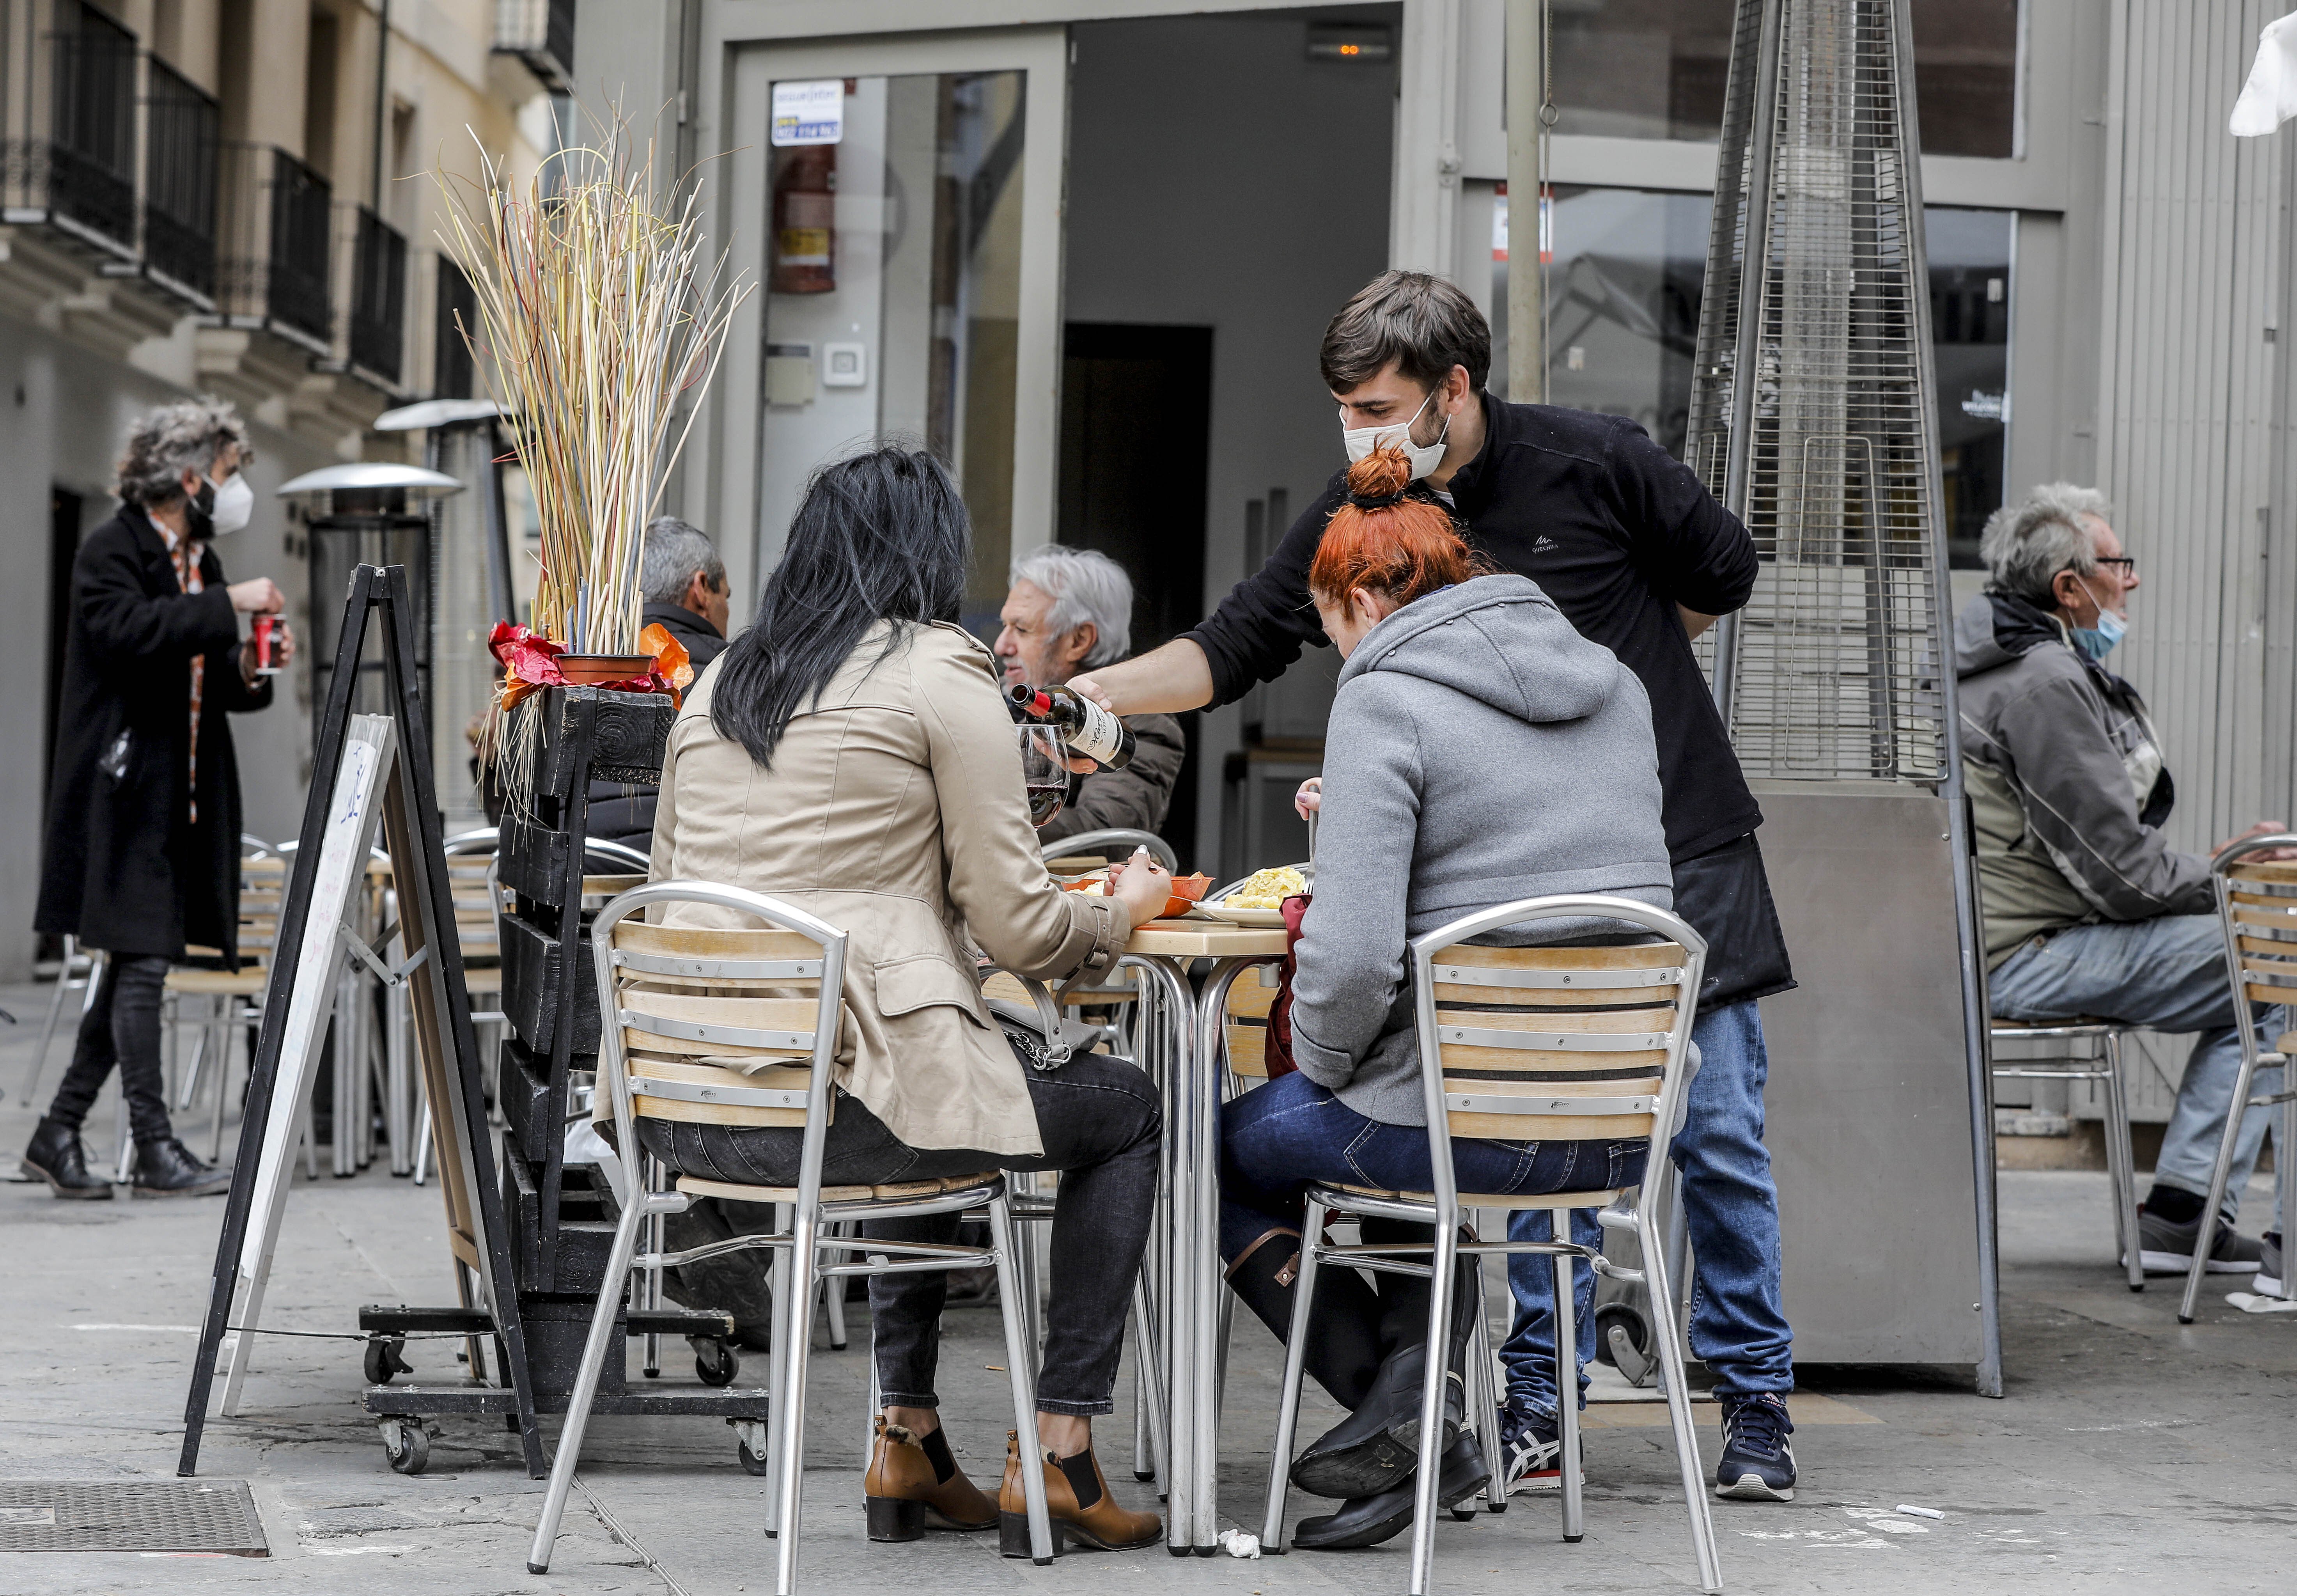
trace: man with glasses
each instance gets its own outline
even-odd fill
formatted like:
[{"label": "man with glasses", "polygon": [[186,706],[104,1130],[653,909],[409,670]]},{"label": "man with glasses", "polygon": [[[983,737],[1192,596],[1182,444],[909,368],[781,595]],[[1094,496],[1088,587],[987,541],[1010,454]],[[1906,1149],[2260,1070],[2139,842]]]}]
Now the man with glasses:
[{"label": "man with glasses", "polygon": [[[1992,1012],[1996,1018],[2030,1023],[2093,1016],[2196,1036],[2140,1216],[2141,1260],[2147,1271],[2186,1273],[2196,1246],[2207,1246],[2211,1272],[2265,1272],[2258,1289],[2279,1289],[2279,1225],[2260,1243],[2235,1234],[2232,1222],[2268,1128],[2268,1110],[2246,1109],[2222,1213],[2204,1243],[2203,1208],[2238,1070],[2239,1037],[2207,857],[2172,850],[2162,835],[2175,794],[2147,710],[2136,690],[2102,662],[2126,632],[2130,598],[2141,580],[2109,522],[2111,506],[2095,490],[2060,483],[2040,486],[1988,519],[1981,547],[1990,580],[1957,616],[1955,638],[1966,782],[1972,799]],[[2278,1066],[2258,1073],[2259,1094],[2280,1090]],[[2278,821],[2258,823],[2244,837],[2283,829]]]}]

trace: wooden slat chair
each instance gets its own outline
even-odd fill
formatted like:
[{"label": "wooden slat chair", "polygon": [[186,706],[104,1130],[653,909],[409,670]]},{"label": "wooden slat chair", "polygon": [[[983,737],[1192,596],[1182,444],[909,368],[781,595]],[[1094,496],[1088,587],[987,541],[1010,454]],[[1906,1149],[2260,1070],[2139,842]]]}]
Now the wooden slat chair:
[{"label": "wooden slat chair", "polygon": [[1224,1043],[1230,1082],[1225,1096],[1231,1098],[1265,1083],[1269,1078],[1267,1054],[1269,1017],[1277,994],[1278,967],[1264,965],[1239,976],[1230,986],[1225,1001]]},{"label": "wooden slat chair", "polygon": [[219,1158],[234,1038],[243,1032],[251,1041],[261,1022],[286,883],[287,860],[275,853],[242,858],[237,936],[240,967],[236,972],[222,969],[220,950],[192,948],[185,951],[196,963],[169,969],[163,992],[163,1034],[174,1040],[182,1003],[194,1000],[202,1011],[193,1056],[178,1083],[177,1112],[189,1110],[204,1079],[211,1075],[215,1082],[215,1102],[211,1120],[210,1161]]},{"label": "wooden slat chair", "polygon": [[[809,913],[753,891],[692,881],[640,885],[607,903],[591,927],[602,1016],[597,1086],[609,1100],[618,1146],[635,1169],[638,1119],[803,1129],[799,1178],[794,1187],[769,1187],[680,1176],[667,1192],[634,1179],[622,1210],[529,1560],[531,1573],[546,1573],[605,1360],[624,1344],[617,1320],[630,1278],[754,1246],[777,1250],[768,1456],[769,1499],[774,1505],[778,1596],[793,1596],[796,1578],[810,1319],[818,1279],[987,1266],[998,1270],[1015,1423],[1026,1445],[1035,1432],[1033,1348],[1024,1337],[1012,1264],[1016,1234],[1000,1172],[875,1187],[823,1187],[820,1180],[841,1017],[846,933]],[[675,1252],[638,1246],[655,1217],[684,1211],[697,1196],[787,1206],[790,1225]],[[988,1248],[833,1236],[828,1226],[844,1222],[962,1212],[985,1208],[994,1237]],[[638,917],[684,903],[762,920],[766,929],[688,928],[654,925]],[[1024,1468],[1030,1554],[1041,1566],[1056,1553],[1040,1468]]]},{"label": "wooden slat chair", "polygon": [[[2297,863],[2257,858],[2267,851],[2297,848],[2297,833],[2258,836],[2235,843],[2213,858],[2211,868],[2232,987],[2242,1056],[2203,1212],[2211,1221],[2203,1232],[2213,1236],[2215,1218],[2220,1212],[2246,1107],[2280,1106],[2284,1113],[2274,1131],[2277,1199],[2285,1204],[2291,1194],[2289,1148],[2297,1145],[2297,1093],[2285,1074],[2283,1091],[2252,1095],[2257,1071],[2283,1065],[2297,1054],[2297,1032],[2284,1032],[2297,999]],[[2180,1323],[2192,1323],[2211,1246],[2205,1239],[2196,1244],[2178,1316]],[[2297,1296],[2287,1270],[2280,1285],[2284,1297]],[[2252,1005],[2276,1005],[2278,1011],[2260,1019]]]},{"label": "wooden slat chair", "polygon": [[[1581,1256],[1610,1278],[1646,1282],[1653,1303],[1672,1303],[1662,1239],[1654,1219],[1673,1172],[1667,1155],[1692,1068],[1691,1037],[1706,947],[1678,917],[1618,897],[1574,895],[1527,899],[1472,914],[1414,939],[1408,948],[1435,1189],[1420,1193],[1324,1184],[1310,1185],[1262,1543],[1280,1551],[1316,1271],[1322,1263],[1432,1277],[1428,1342],[1442,1346],[1461,1258],[1544,1254],[1553,1260],[1564,1539],[1584,1534],[1572,1268]],[[1642,1188],[1533,1195],[1461,1194],[1451,1158],[1455,1137],[1518,1141],[1552,1139],[1648,1140],[1648,1163]],[[1703,1591],[1719,1592],[1721,1578],[1676,1330],[1667,1323],[1655,1335]],[[1426,1596],[1432,1567],[1445,1367],[1431,1357],[1423,1395],[1410,1596]],[[1668,940],[1637,945],[1500,948],[1466,945],[1486,933],[1542,920],[1590,917],[1622,922]],[[1461,1240],[1463,1208],[1544,1209],[1556,1216],[1552,1241]],[[1321,1241],[1328,1217],[1386,1216],[1434,1226],[1432,1244],[1338,1245]],[[1604,1227],[1632,1229],[1641,1245],[1642,1268],[1629,1271],[1569,1240],[1568,1211],[1595,1208]]]}]

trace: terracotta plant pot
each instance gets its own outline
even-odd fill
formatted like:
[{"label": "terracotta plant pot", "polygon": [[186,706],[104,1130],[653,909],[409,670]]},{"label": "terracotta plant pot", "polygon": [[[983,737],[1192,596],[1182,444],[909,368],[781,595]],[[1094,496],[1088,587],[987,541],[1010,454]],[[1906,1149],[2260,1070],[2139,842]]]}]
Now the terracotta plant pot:
[{"label": "terracotta plant pot", "polygon": [[569,686],[597,686],[651,675],[656,663],[653,654],[627,655],[595,654],[568,653],[556,656],[556,663]]}]

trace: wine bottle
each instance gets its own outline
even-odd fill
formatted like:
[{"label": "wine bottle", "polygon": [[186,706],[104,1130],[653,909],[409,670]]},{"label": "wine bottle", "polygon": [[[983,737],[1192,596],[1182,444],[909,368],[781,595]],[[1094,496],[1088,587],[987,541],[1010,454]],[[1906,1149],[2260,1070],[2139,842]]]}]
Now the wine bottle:
[{"label": "wine bottle", "polygon": [[1006,687],[1008,701],[1027,717],[1057,726],[1067,747],[1108,769],[1122,769],[1130,762],[1135,749],[1135,737],[1118,718],[1066,687],[1055,686],[1040,687],[1017,683]]}]

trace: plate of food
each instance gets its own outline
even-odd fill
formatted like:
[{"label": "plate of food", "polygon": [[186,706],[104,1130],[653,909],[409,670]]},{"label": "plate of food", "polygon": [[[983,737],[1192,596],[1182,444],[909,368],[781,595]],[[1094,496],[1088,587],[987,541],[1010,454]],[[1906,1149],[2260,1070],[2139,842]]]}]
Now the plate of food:
[{"label": "plate of food", "polygon": [[1261,928],[1281,928],[1283,922],[1280,907],[1286,898],[1305,893],[1309,889],[1303,872],[1297,866],[1280,866],[1263,869],[1233,886],[1225,897],[1201,902],[1200,912],[1233,924]]}]

